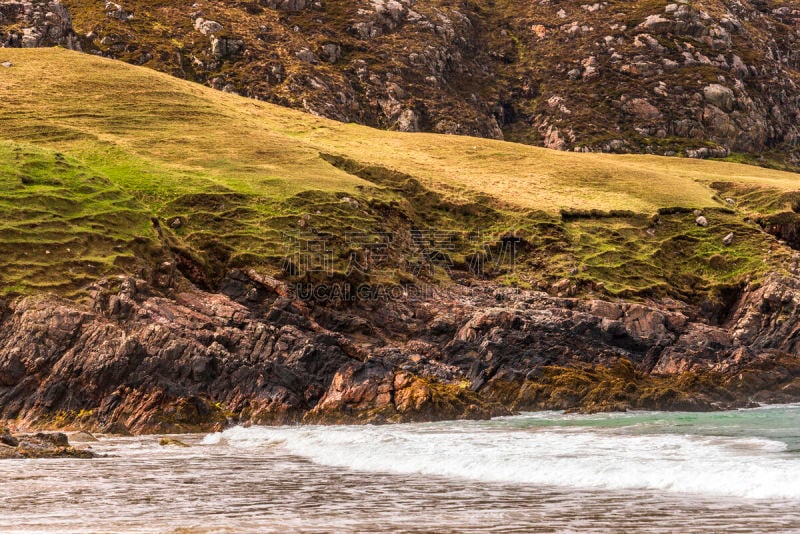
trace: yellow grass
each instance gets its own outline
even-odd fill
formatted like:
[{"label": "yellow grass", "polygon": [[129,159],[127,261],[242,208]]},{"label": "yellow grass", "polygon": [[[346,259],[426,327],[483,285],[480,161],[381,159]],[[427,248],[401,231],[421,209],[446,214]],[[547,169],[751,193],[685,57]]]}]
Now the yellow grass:
[{"label": "yellow grass", "polygon": [[[191,176],[247,193],[289,195],[305,189],[348,191],[362,181],[335,168],[319,158],[319,152],[341,155],[357,161],[396,169],[420,179],[425,185],[455,196],[460,190],[485,192],[510,205],[556,213],[561,209],[622,209],[648,213],[669,206],[701,207],[716,205],[709,182],[733,181],[792,191],[798,187],[798,175],[737,164],[660,157],[565,153],[522,145],[466,137],[386,132],[351,124],[343,124],[265,103],[229,95],[142,68],[58,49],[42,50],[2,50],[2,61],[11,60],[16,66],[0,70],[0,138],[37,143],[98,158],[97,145],[121,150],[175,176]],[[161,184],[161,189],[180,191],[188,184],[174,178],[175,183]],[[147,190],[146,183],[130,183]]]},{"label": "yellow grass", "polygon": [[[542,287],[566,276],[617,295],[674,294],[698,299],[781,263],[762,232],[745,215],[787,211],[800,182],[795,174],[730,163],[644,156],[564,153],[525,145],[458,136],[388,132],[330,120],[217,91],[147,69],[61,49],[0,49],[0,60],[15,64],[0,71],[0,295],[53,289],[68,295],[103,275],[153,267],[175,250],[192,255],[213,278],[232,265],[276,271],[286,254],[286,236],[313,229],[338,243],[337,256],[346,263],[350,250],[342,235],[385,231],[394,215],[393,230],[408,231],[404,224],[467,232],[490,230],[490,240],[514,231],[529,242],[529,254],[513,273],[500,274],[507,282]],[[690,210],[671,210],[655,228],[652,216],[661,208],[727,208],[713,213],[709,228],[697,228]],[[710,184],[728,182],[724,189],[741,195],[740,212],[731,212]],[[623,211],[601,221],[560,219],[560,212]],[[153,217],[165,223],[178,215],[186,222],[166,238],[150,225]],[[736,230],[734,246],[722,246],[721,237]],[[458,253],[462,262],[474,251],[469,242]],[[404,249],[395,259],[402,264],[413,251]],[[355,208],[345,195],[359,199]]]}]

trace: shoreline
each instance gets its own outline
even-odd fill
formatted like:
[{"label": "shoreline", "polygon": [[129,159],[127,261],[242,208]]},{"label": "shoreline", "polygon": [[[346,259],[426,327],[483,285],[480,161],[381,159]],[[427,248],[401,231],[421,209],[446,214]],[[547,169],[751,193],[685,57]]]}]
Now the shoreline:
[{"label": "shoreline", "polygon": [[[140,432],[114,432],[115,429],[91,424],[67,424],[63,426],[55,426],[45,423],[30,424],[11,419],[0,420],[0,427],[9,429],[14,435],[44,433],[48,434],[63,433],[67,435],[85,433],[103,437],[123,437],[201,435],[219,432],[238,427],[245,428],[258,427],[273,428],[373,426],[394,425],[407,425],[423,423],[440,423],[470,421],[488,421],[540,413],[558,412],[568,416],[590,416],[604,414],[632,414],[653,412],[669,414],[679,413],[710,414],[759,409],[794,405],[798,402],[777,402],[775,403],[752,403],[732,404],[728,406],[699,410],[684,410],[677,408],[652,409],[642,408],[629,408],[621,410],[588,411],[553,408],[527,409],[496,414],[485,417],[473,418],[462,417],[448,418],[413,419],[390,421],[367,421],[354,419],[338,420],[328,420],[273,422],[231,421],[225,425],[192,425],[180,426],[176,431],[159,431],[155,429],[146,429]],[[42,419],[47,420],[53,416],[44,415]]]},{"label": "shoreline", "polygon": [[469,421],[492,421],[553,413],[560,413],[565,416],[590,416],[620,414],[633,415],[660,413],[667,414],[712,414],[800,406],[800,400],[795,402],[781,403],[771,403],[715,408],[707,410],[688,411],[677,409],[651,410],[643,408],[633,408],[620,411],[596,411],[590,412],[571,410],[547,409],[523,410],[511,413],[492,416],[480,419],[469,419],[465,418],[386,422],[382,423],[370,422],[300,422],[281,424],[258,424],[250,422],[232,422],[227,426],[212,430],[200,430],[171,433],[159,432],[149,432],[121,434],[101,432],[94,432],[85,428],[78,428],[70,425],[65,427],[37,426],[18,426],[14,420],[0,420],[0,430],[8,430],[13,436],[41,434],[64,434],[69,438],[75,435],[89,435],[99,439],[150,437],[198,436],[219,433],[236,428],[252,428],[256,427],[269,428],[350,427],[394,425],[409,425],[429,423],[453,423]]}]

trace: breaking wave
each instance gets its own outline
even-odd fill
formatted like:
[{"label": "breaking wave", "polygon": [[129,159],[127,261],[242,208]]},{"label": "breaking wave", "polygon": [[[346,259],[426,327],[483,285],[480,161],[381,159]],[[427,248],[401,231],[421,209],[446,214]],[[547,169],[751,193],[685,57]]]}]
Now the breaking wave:
[{"label": "breaking wave", "polygon": [[457,422],[411,425],[325,427],[238,427],[207,436],[203,442],[209,445],[220,443],[242,448],[277,447],[292,455],[303,457],[319,464],[361,471],[427,475],[478,481],[602,490],[643,490],[752,498],[800,499],[800,456],[786,451],[787,445],[780,441],[754,437],[725,437],[667,433],[639,434],[620,429],[604,429],[561,426],[541,427],[541,416],[521,416],[488,422]]}]

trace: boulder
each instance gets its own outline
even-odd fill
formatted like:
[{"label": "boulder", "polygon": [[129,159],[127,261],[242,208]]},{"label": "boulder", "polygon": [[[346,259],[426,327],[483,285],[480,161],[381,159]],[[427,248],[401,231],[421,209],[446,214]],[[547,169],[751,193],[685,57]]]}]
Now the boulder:
[{"label": "boulder", "polygon": [[671,29],[673,22],[657,14],[648,16],[638,27],[644,29],[657,33],[665,32]]},{"label": "boulder", "polygon": [[91,443],[99,441],[95,436],[88,432],[82,431],[69,435],[68,439],[72,443]]},{"label": "boulder", "polygon": [[133,14],[125,9],[121,5],[114,2],[107,1],[105,5],[105,10],[108,17],[114,18],[124,22],[129,20],[133,18]]},{"label": "boulder", "polygon": [[637,118],[644,121],[651,121],[660,119],[662,115],[658,108],[651,104],[647,99],[641,98],[635,98],[626,102],[624,107],[625,111],[633,115]]},{"label": "boulder", "polygon": [[77,37],[73,30],[71,16],[66,7],[58,0],[35,0],[27,2],[0,2],[0,47],[25,48],[60,46],[74,50],[80,50],[80,45]]},{"label": "boulder", "polygon": [[410,109],[405,109],[400,115],[397,120],[396,125],[397,130],[405,132],[415,132],[419,131],[419,117],[415,111]]},{"label": "boulder", "polygon": [[332,43],[328,43],[323,45],[321,53],[322,57],[329,63],[336,63],[341,57],[341,48],[338,44]]},{"label": "boulder", "polygon": [[708,225],[708,221],[705,216],[700,215],[702,216],[697,217],[695,221],[696,225],[702,227],[707,227]]},{"label": "boulder", "polygon": [[9,446],[4,444],[0,443],[0,460],[7,459],[20,459],[24,457],[17,451],[16,447]]},{"label": "boulder", "polygon": [[295,52],[295,56],[302,61],[314,64],[319,63],[319,58],[308,48],[304,47]]},{"label": "boulder", "polygon": [[211,41],[211,53],[218,59],[223,59],[237,54],[244,48],[244,42],[243,40],[230,37],[213,37]]},{"label": "boulder", "polygon": [[707,102],[726,112],[729,112],[733,110],[735,101],[735,96],[733,91],[729,88],[720,84],[709,84],[703,90],[703,96]]},{"label": "boulder", "polygon": [[199,18],[195,20],[194,28],[198,31],[204,35],[208,35],[215,34],[222,30],[223,26],[219,23],[215,21]]}]

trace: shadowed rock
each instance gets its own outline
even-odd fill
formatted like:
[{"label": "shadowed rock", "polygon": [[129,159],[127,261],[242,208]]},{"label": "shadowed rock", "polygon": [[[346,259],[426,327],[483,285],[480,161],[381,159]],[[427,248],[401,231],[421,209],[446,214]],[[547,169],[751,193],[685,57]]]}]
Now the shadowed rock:
[{"label": "shadowed rock", "polygon": [[722,324],[711,323],[701,309],[672,301],[643,303],[553,297],[543,293],[480,285],[442,290],[426,301],[392,300],[375,307],[328,308],[294,300],[280,282],[233,270],[223,284],[229,296],[192,290],[164,297],[140,281],[130,280],[115,294],[97,289],[93,309],[53,298],[25,298],[12,303],[0,330],[0,417],[31,426],[57,424],[108,431],[175,433],[218,430],[232,423],[280,424],[296,422],[390,422],[489,417],[522,409],[711,409],[749,405],[754,401],[788,402],[800,398],[799,337],[794,322],[781,319],[800,313],[800,282],[797,277],[770,276],[760,287],[745,288]]}]

